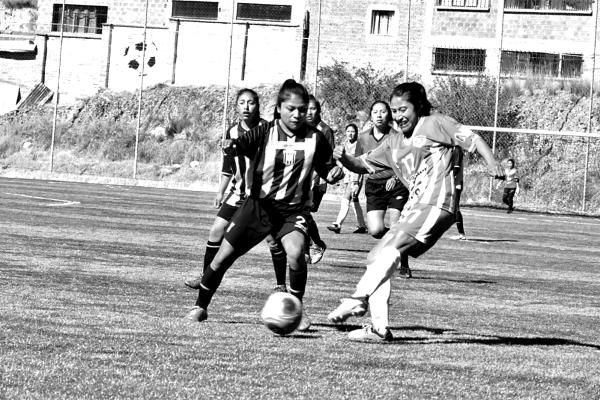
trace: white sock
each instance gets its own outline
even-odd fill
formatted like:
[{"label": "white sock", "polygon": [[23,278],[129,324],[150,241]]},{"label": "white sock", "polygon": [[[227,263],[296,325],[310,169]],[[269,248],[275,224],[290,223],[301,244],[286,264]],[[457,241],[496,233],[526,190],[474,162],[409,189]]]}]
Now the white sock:
[{"label": "white sock", "polygon": [[355,291],[352,297],[358,298],[369,297],[387,280],[391,277],[394,271],[395,271],[400,259],[400,252],[394,247],[388,245],[379,250],[373,261],[367,265],[367,269],[358,283]]},{"label": "white sock", "polygon": [[349,210],[349,200],[342,198],[341,200],[340,209],[335,223],[341,226],[346,217]]},{"label": "white sock", "polygon": [[369,298],[369,309],[374,330],[380,333],[385,333],[385,328],[389,327],[389,301],[391,293],[391,280],[387,279]]}]

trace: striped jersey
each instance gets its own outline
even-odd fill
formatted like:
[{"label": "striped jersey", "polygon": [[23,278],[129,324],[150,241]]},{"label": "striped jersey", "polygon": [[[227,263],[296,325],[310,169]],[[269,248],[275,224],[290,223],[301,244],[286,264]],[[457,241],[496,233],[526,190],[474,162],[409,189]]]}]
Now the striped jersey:
[{"label": "striped jersey", "polygon": [[280,126],[279,120],[274,120],[251,130],[238,138],[235,142],[237,154],[247,157],[251,160],[251,173],[249,177],[250,196],[259,199],[271,199],[294,206],[300,206],[306,204],[311,188],[311,178],[314,170],[322,177],[326,177],[328,173],[335,165],[332,156],[333,151],[323,135],[313,128],[306,126],[305,130],[292,136],[288,136]]},{"label": "striped jersey", "polygon": [[[239,199],[245,198],[248,194],[248,177],[250,165],[250,159],[247,157],[228,154],[223,156],[222,171],[223,175],[232,177],[230,192],[232,203],[234,203]],[[236,139],[249,132],[243,128],[241,123],[236,123],[228,129],[225,135],[226,139]],[[267,124],[269,123],[261,118],[257,126]]]},{"label": "striped jersey", "polygon": [[[455,208],[456,187],[454,161],[454,147],[458,146],[472,153],[476,148],[476,142],[482,139],[476,134],[450,117],[438,114],[420,118],[410,138],[399,135],[392,136],[381,146],[360,158],[367,169],[374,172],[383,169],[392,169],[404,182],[409,184],[410,194],[405,210],[409,209],[418,203],[431,205],[453,213]],[[462,171],[462,162],[459,167]]]},{"label": "striped jersey", "polygon": [[[356,152],[356,156],[360,156],[373,150],[386,141],[390,136],[399,134],[396,130],[392,129],[386,134],[379,139],[376,139],[374,133],[376,128],[372,127],[360,133],[357,140]],[[366,179],[386,179],[391,177],[395,174],[392,170],[386,169],[382,169],[369,174]]]}]

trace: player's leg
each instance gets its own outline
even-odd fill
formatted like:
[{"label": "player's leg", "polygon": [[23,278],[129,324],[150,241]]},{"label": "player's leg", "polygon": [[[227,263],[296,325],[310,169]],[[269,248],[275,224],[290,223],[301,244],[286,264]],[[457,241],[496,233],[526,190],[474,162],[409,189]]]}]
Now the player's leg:
[{"label": "player's leg", "polygon": [[510,207],[508,195],[509,195],[509,189],[505,188],[504,187],[503,193],[502,202],[508,206]]},{"label": "player's leg", "polygon": [[348,213],[350,206],[350,200],[352,195],[351,191],[352,189],[350,184],[346,184],[344,193],[341,199],[340,204],[340,209],[336,218],[335,222],[327,227],[327,229],[335,233],[340,233],[342,225]]},{"label": "player's leg", "polygon": [[511,188],[512,189],[508,189],[506,195],[507,199],[506,203],[508,206],[508,211],[506,212],[511,213],[513,210],[513,201],[516,190]]},{"label": "player's leg", "polygon": [[268,235],[266,239],[270,251],[274,269],[276,282],[276,286],[273,291],[286,292],[287,290],[286,284],[287,266],[287,256],[280,243],[274,239],[272,235]]},{"label": "player's leg", "polygon": [[365,193],[367,200],[367,226],[370,235],[377,239],[379,239],[384,236],[388,229],[385,224],[385,214],[389,204],[390,194],[385,188],[385,184],[386,180],[376,180],[368,179],[365,188]]},{"label": "player's leg", "polygon": [[351,197],[350,202],[351,205],[357,220],[357,229],[352,233],[367,233],[368,231],[363,212],[359,199],[358,193],[357,193]]},{"label": "player's leg", "polygon": [[[400,220],[401,214],[408,200],[409,194],[408,190],[401,182],[397,182],[395,187],[390,192],[391,196],[390,196],[387,214],[388,214],[389,225],[392,226]],[[409,266],[408,254],[402,253],[400,257],[399,271],[399,275],[401,278],[408,279],[412,278],[412,272]]]},{"label": "player's leg", "polygon": [[308,257],[310,263],[315,264],[319,262],[322,258],[327,246],[320,236],[320,234],[316,222],[310,213],[306,215],[307,221],[308,235],[312,243],[309,247],[310,257]]}]

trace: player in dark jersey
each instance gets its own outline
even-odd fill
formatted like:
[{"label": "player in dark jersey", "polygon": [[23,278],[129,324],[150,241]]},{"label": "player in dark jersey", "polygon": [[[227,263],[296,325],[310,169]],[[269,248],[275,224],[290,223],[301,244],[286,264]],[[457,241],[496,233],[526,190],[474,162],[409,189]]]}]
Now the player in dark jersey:
[{"label": "player in dark jersey", "polygon": [[460,208],[460,199],[464,184],[463,179],[463,170],[462,166],[463,158],[463,150],[458,146],[454,147],[453,164],[453,169],[455,177],[456,194],[455,199],[455,216],[456,226],[459,234],[451,238],[457,240],[466,240],[466,238],[463,221],[463,217]]},{"label": "player in dark jersey", "polygon": [[[281,244],[286,254],[289,267],[289,292],[302,301],[307,279],[307,270],[304,254],[307,231],[307,211],[305,206],[311,187],[312,171],[316,171],[330,183],[334,183],[343,177],[342,169],[336,165],[332,157],[332,149],[321,134],[306,123],[306,114],[309,100],[307,90],[300,84],[289,78],[282,86],[277,97],[275,119],[267,124],[255,128],[236,139],[223,141],[223,151],[252,159],[249,182],[250,193],[227,226],[223,242],[212,262],[203,275],[195,307],[185,317],[198,322],[207,319],[207,309],[227,270],[235,261],[270,234]],[[308,318],[305,313],[298,329],[305,330],[311,325]]]},{"label": "player in dark jersey", "polygon": [[[225,155],[223,158],[221,178],[217,194],[214,200],[214,206],[219,210],[211,228],[206,246],[202,273],[197,273],[185,280],[185,286],[199,290],[202,274],[210,264],[218,251],[222,242],[226,226],[229,222],[248,194],[247,178],[250,168],[250,160],[246,157],[236,157],[232,155]],[[226,134],[226,139],[235,139],[257,126],[268,123],[260,117],[260,106],[258,94],[254,90],[246,88],[238,92],[236,98],[236,108],[239,118],[239,122],[230,127]],[[277,282],[276,291],[286,291],[286,256],[281,247],[270,236],[267,240],[271,254]],[[231,182],[231,187],[226,196],[225,193]]]},{"label": "player in dark jersey", "polygon": [[[409,195],[408,189],[395,175],[392,170],[382,170],[367,175],[365,185],[365,193],[367,200],[367,225],[369,233],[376,239],[382,238],[389,228],[385,224],[385,218],[388,213],[389,224],[393,225],[399,218]],[[370,107],[370,118],[373,126],[359,135],[355,152],[356,156],[368,153],[377,147],[391,136],[402,135],[391,127],[392,113],[388,103],[384,101],[376,101]],[[403,255],[399,273],[401,277],[409,278],[413,275],[408,264],[408,257]]]},{"label": "player in dark jersey", "polygon": [[[310,95],[307,113],[307,123],[324,135],[333,150],[335,146],[335,139],[333,130],[325,123],[321,120],[321,103],[312,95]],[[321,260],[327,247],[325,242],[321,239],[319,231],[315,221],[311,214],[308,223],[308,235],[311,242],[307,254],[307,263],[316,263]],[[316,213],[327,190],[327,182],[315,172],[313,175],[313,181],[311,195],[307,205],[311,213]]]},{"label": "player in dark jersey", "polygon": [[[367,260],[367,269],[350,298],[343,300],[341,305],[327,316],[331,322],[341,323],[351,316],[363,316],[369,307],[371,314],[372,325],[350,332],[349,338],[355,340],[390,340],[392,335],[387,322],[390,288],[390,279],[403,253],[416,258],[429,250],[443,234],[455,221],[456,189],[453,170],[453,150],[456,145],[468,151],[478,151],[486,161],[491,176],[504,176],[504,172],[487,144],[476,134],[450,117],[440,114],[431,114],[431,105],[428,101],[424,87],[414,81],[398,85],[393,91],[390,103],[395,122],[404,135],[392,137],[373,151],[358,158],[346,155],[342,148],[336,148],[333,155],[346,167],[358,173],[373,172],[382,169],[392,169],[396,175],[410,185],[410,197],[400,219],[369,253]],[[388,301],[379,301],[377,310],[371,302],[373,294],[386,290]]]}]

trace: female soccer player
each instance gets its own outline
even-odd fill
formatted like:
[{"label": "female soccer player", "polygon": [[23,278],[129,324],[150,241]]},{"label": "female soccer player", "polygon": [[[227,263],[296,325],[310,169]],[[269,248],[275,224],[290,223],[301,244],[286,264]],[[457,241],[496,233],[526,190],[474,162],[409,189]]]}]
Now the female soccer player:
[{"label": "female soccer player", "polygon": [[[349,170],[345,169],[344,174],[345,191],[341,200],[340,209],[336,221],[327,227],[331,231],[338,234],[341,232],[341,227],[348,213],[351,203],[357,220],[358,225],[354,233],[368,233],[358,195],[362,187],[363,175],[354,173]],[[345,131],[347,141],[344,146],[346,152],[351,155],[355,155],[358,133],[358,128],[356,124],[352,123],[346,126]]]},{"label": "female soccer player", "polygon": [[[342,169],[336,165],[332,158],[332,150],[324,137],[306,123],[306,115],[309,100],[307,90],[300,84],[289,78],[282,86],[277,97],[275,120],[253,129],[236,139],[222,141],[224,151],[253,159],[251,170],[252,181],[248,182],[250,193],[231,220],[226,230],[223,241],[214,259],[203,275],[195,308],[188,313],[187,318],[199,322],[207,319],[207,309],[227,269],[240,257],[269,235],[281,244],[286,254],[289,265],[289,292],[302,301],[307,279],[307,271],[304,255],[307,231],[307,212],[305,205],[309,195],[313,169],[330,183],[334,183],[343,177]],[[310,321],[304,312],[299,330],[309,329]]]},{"label": "female soccer player", "polygon": [[[321,116],[321,103],[312,95],[310,95],[307,113],[307,124],[316,129],[324,135],[332,150],[335,146],[335,139],[333,131],[327,124],[322,121]],[[308,234],[309,238],[312,243],[309,247],[307,255],[307,262],[312,263],[318,263],[322,258],[327,246],[320,236],[320,234],[314,218],[310,215],[308,222]],[[327,190],[327,182],[314,173],[312,187],[311,196],[308,202],[308,208],[311,213],[316,213]]]},{"label": "female soccer player", "polygon": [[[351,316],[360,316],[365,314],[372,295],[387,285],[401,256],[405,254],[417,257],[429,250],[442,235],[455,221],[454,212],[456,189],[452,170],[454,147],[459,146],[468,151],[478,151],[486,161],[491,176],[503,176],[504,172],[486,143],[477,135],[450,117],[439,114],[431,115],[431,105],[428,100],[423,86],[414,81],[397,85],[391,96],[391,107],[395,122],[405,136],[394,135],[381,146],[359,158],[352,157],[344,152],[343,148],[335,148],[334,155],[345,167],[358,173],[373,172],[385,169],[394,171],[398,177],[410,184],[410,197],[400,219],[369,253],[367,260],[367,269],[350,298],[342,300],[342,304],[328,315],[328,319],[336,324],[342,322]],[[350,332],[349,338],[355,340],[389,340],[393,337],[388,326],[387,315],[388,301],[379,301],[377,305],[385,310],[377,310],[378,318],[372,317],[372,325]],[[371,305],[371,315],[375,311]]]},{"label": "female soccer player", "polygon": [[[508,206],[507,213],[512,213],[514,209],[513,207],[514,199],[515,194],[518,192],[519,187],[518,182],[519,184],[518,172],[516,168],[514,159],[509,159],[505,162],[507,163],[507,168],[505,169],[505,173],[506,177],[504,181],[504,189],[502,201]],[[498,187],[501,183],[503,182],[498,182]]]},{"label": "female soccer player", "polygon": [[[247,195],[247,178],[250,168],[250,159],[243,156],[235,157],[231,155],[223,156],[222,171],[219,188],[214,201],[214,208],[220,208],[210,230],[204,256],[203,273],[209,266],[221,245],[226,227],[229,222]],[[229,128],[226,134],[226,138],[235,139],[257,126],[268,124],[260,116],[260,109],[259,96],[254,90],[246,88],[238,92],[236,98],[236,110],[240,121]],[[283,251],[274,240],[268,240],[276,277],[278,291],[285,291],[286,265],[286,257]],[[184,284],[193,289],[199,289],[202,276],[201,272],[185,280]],[[225,192],[232,181],[229,193],[225,197]]]},{"label": "female soccer player", "polygon": [[[367,176],[365,186],[365,193],[367,201],[367,225],[369,233],[376,239],[382,238],[388,229],[385,224],[385,217],[387,211],[390,225],[394,224],[398,219],[408,199],[409,193],[407,187],[397,178],[392,170],[381,169],[371,173]],[[403,136],[391,127],[392,114],[389,104],[384,101],[375,101],[370,108],[370,118],[373,126],[359,135],[356,151],[356,156],[368,153],[393,136]],[[400,264],[400,277],[410,278],[412,273],[408,265],[408,257],[404,256]]]}]

